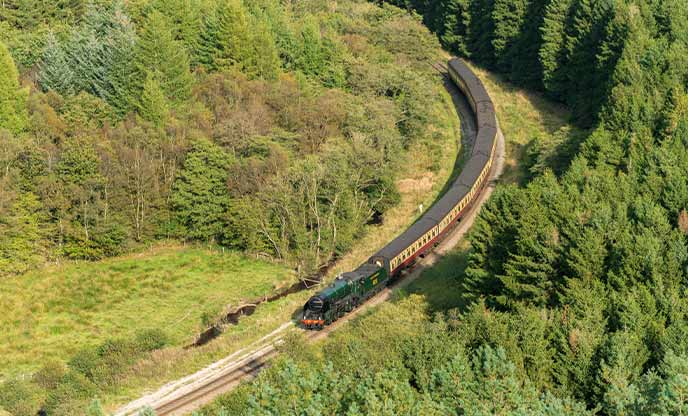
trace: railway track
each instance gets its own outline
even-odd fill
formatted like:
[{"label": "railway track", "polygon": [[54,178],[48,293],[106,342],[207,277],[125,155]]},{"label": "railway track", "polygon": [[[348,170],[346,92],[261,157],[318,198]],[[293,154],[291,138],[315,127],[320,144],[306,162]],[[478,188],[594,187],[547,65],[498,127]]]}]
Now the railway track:
[{"label": "railway track", "polygon": [[226,371],[221,373],[215,378],[186,394],[154,407],[158,416],[183,414],[186,409],[192,409],[208,402],[222,393],[229,391],[243,381],[256,375],[267,363],[272,358],[277,354],[275,344],[269,344],[258,350],[249,358],[236,365]]},{"label": "railway track", "polygon": [[[242,382],[254,378],[278,352],[278,347],[284,336],[290,331],[302,331],[289,322],[279,328],[259,341],[247,350],[242,350],[211,366],[179,381],[165,386],[157,392],[129,404],[116,412],[114,416],[133,416],[145,406],[151,406],[159,416],[178,416],[187,414],[200,407],[209,403],[218,396],[230,391]],[[503,171],[505,150],[503,134],[498,130],[495,159],[487,184],[476,198],[475,202],[463,218],[438,246],[436,249],[419,261],[391,286],[386,288],[355,310],[320,331],[305,331],[308,342],[314,342],[325,338],[333,331],[362,312],[389,299],[393,290],[409,284],[420,276],[423,270],[433,265],[460,241],[473,223],[482,205],[489,197],[493,191],[497,180]],[[475,135],[476,129],[473,119],[472,111],[460,91],[449,81],[444,83],[450,93],[462,121],[462,132],[466,138]],[[441,63],[432,66],[439,72],[446,75],[447,67]]]}]

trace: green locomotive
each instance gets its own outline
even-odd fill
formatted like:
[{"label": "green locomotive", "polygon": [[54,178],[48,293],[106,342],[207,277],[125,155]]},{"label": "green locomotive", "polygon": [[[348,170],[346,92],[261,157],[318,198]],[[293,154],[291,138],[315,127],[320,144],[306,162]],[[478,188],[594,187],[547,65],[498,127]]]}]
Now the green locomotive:
[{"label": "green locomotive", "polygon": [[310,298],[304,307],[304,312],[302,323],[308,329],[319,329],[331,323],[352,310],[385,287],[389,278],[386,269],[375,264],[365,263],[356,270],[342,274],[329,286],[314,296]]}]

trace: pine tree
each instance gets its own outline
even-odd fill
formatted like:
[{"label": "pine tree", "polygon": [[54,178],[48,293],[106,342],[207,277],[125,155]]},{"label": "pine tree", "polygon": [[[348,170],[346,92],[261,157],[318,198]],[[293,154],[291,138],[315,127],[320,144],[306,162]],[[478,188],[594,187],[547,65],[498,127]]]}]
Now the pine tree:
[{"label": "pine tree", "polygon": [[139,113],[143,119],[150,122],[159,127],[161,127],[165,121],[169,112],[168,103],[167,98],[159,81],[162,75],[149,71],[146,76],[141,95],[137,107]]},{"label": "pine tree", "polygon": [[46,47],[39,68],[40,68],[38,76],[40,85],[44,91],[52,90],[62,95],[70,95],[75,93],[75,83],[74,79],[75,75],[71,66],[64,48],[57,40],[52,30],[48,35]]},{"label": "pine tree", "polygon": [[529,0],[520,31],[521,33],[515,41],[512,49],[509,53],[512,79],[519,83],[532,88],[543,89],[543,69],[539,58],[539,54],[543,41],[541,29],[544,23],[545,8],[549,2],[548,0]]},{"label": "pine tree", "polygon": [[189,0],[185,1],[171,0],[154,0],[152,4],[153,9],[163,14],[169,22],[173,32],[173,38],[183,44],[189,57],[191,66],[194,67],[200,63],[198,60],[199,43],[203,29],[203,17],[212,11],[211,2],[207,0]]},{"label": "pine tree", "polygon": [[8,216],[0,216],[0,275],[22,273],[35,266],[43,260],[43,254],[41,250],[41,243],[44,233],[41,227],[41,204],[36,195],[29,193],[20,195],[14,203]]},{"label": "pine tree", "polygon": [[566,35],[565,31],[570,9],[573,0],[553,0],[546,6],[542,32],[542,46],[539,52],[539,56],[543,71],[543,81],[546,91],[556,98],[562,98],[566,90],[566,80],[564,72],[566,63],[566,54],[565,43]]},{"label": "pine tree", "polygon": [[655,4],[659,9],[656,13],[657,22],[660,26],[660,31],[666,33],[671,41],[681,43],[688,45],[688,2],[685,0],[666,0]]},{"label": "pine tree", "polygon": [[226,222],[226,216],[231,202],[227,184],[228,171],[231,160],[224,150],[208,140],[199,140],[194,143],[174,184],[171,197],[172,208],[180,227],[179,235],[188,238],[208,241],[213,240],[217,241],[224,233]]},{"label": "pine tree", "polygon": [[269,26],[256,18],[253,25],[254,29],[251,38],[251,55],[246,66],[246,72],[251,75],[269,80],[275,80],[278,76],[281,64],[274,36],[271,32]]},{"label": "pine tree", "polygon": [[605,272],[604,261],[608,254],[605,246],[605,242],[603,236],[603,231],[599,229],[585,228],[573,240],[571,245],[566,253],[564,262],[566,263],[568,277],[578,279],[585,281],[592,281],[603,278]]},{"label": "pine tree", "polygon": [[112,50],[108,57],[108,63],[107,76],[105,84],[102,88],[103,92],[100,96],[105,100],[115,109],[118,114],[123,115],[131,110],[131,100],[130,93],[132,88],[131,86],[136,80],[136,73],[133,64],[136,39],[136,34],[132,26],[128,25],[116,29],[111,38],[106,41],[109,46]]},{"label": "pine tree", "polygon": [[495,63],[495,53],[492,41],[494,38],[494,22],[492,17],[492,13],[494,9],[494,0],[475,0],[471,2],[470,13],[471,17],[469,33],[470,33],[469,46],[473,58],[483,63],[488,67],[493,67]]},{"label": "pine tree", "polygon": [[[625,28],[622,36],[623,50],[620,54],[606,59],[609,63],[603,72],[613,71],[610,85],[606,85],[606,104],[600,116],[604,124],[610,131],[635,130],[654,124],[660,115],[661,109],[666,103],[664,94],[658,92],[667,87],[672,89],[666,79],[659,75],[668,69],[669,63],[663,58],[668,56],[666,41],[654,33],[650,20],[627,9],[623,14],[617,14],[616,20],[624,20],[622,24]],[[650,50],[660,59],[643,60]],[[608,65],[613,63],[614,68],[609,70]],[[644,65],[637,65],[642,60]]]},{"label": "pine tree", "polygon": [[471,57],[467,42],[470,35],[469,32],[471,16],[469,12],[470,0],[447,0],[446,9],[441,19],[442,29],[442,33],[440,39],[445,46],[451,50],[456,51],[460,56]]},{"label": "pine tree", "polygon": [[222,0],[215,10],[214,14],[207,19],[201,39],[201,63],[213,71],[234,66],[243,69],[247,59],[247,52],[250,48],[250,31],[247,11],[240,0]]},{"label": "pine tree", "polygon": [[286,62],[287,67],[301,72],[308,76],[318,80],[327,87],[342,87],[345,82],[345,74],[342,56],[342,51],[339,45],[326,36],[321,35],[320,21],[311,16],[303,20],[296,44],[292,47],[296,52],[290,54],[291,62]]},{"label": "pine tree", "polygon": [[49,1],[37,0],[5,0],[0,3],[0,21],[7,21],[14,27],[28,31],[34,29],[38,26],[56,22],[67,24],[71,23],[80,17],[83,12],[86,1],[82,0],[53,0]]},{"label": "pine tree", "polygon": [[138,41],[135,54],[135,76],[136,84],[132,96],[137,97],[144,89],[144,84],[150,83],[149,77],[154,76],[165,98],[173,103],[182,103],[190,97],[193,80],[190,70],[189,58],[185,48],[181,42],[174,40],[173,31],[166,17],[158,11],[153,11],[146,19],[143,30]]},{"label": "pine tree", "polygon": [[578,0],[574,9],[574,13],[570,31],[566,39],[566,65],[563,69],[566,79],[566,100],[575,115],[583,124],[590,125],[601,106],[602,101],[608,92],[605,80],[611,76],[616,60],[611,61],[611,67],[602,67],[599,63],[601,48],[608,34],[606,30],[608,24],[614,15],[614,10],[610,2],[587,0]]},{"label": "pine tree", "polygon": [[199,42],[198,47],[194,54],[196,62],[210,70],[215,70],[214,61],[218,46],[218,31],[217,6],[213,11],[206,16],[203,20],[202,30],[199,36]]},{"label": "pine tree", "polygon": [[71,70],[74,75],[71,89],[76,93],[84,91],[96,96],[105,100],[121,114],[125,113],[130,108],[129,95],[133,69],[132,63],[136,36],[134,28],[130,20],[124,11],[124,4],[119,0],[106,7],[90,4],[81,24],[74,32],[64,47]]},{"label": "pine tree", "polygon": [[9,51],[4,44],[0,41],[0,129],[5,129],[13,133],[18,133],[26,128],[28,121],[28,115],[26,105],[27,95],[27,91],[20,88],[18,77],[18,72]]},{"label": "pine tree", "polygon": [[494,22],[494,37],[492,40],[492,44],[496,58],[497,69],[503,72],[507,72],[510,70],[514,52],[515,52],[514,45],[521,34],[524,18],[531,19],[533,16],[526,16],[528,2],[525,0],[495,0],[492,12],[492,19]]},{"label": "pine tree", "polygon": [[668,92],[667,102],[662,112],[661,118],[659,122],[659,131],[665,138],[678,137],[687,137],[688,129],[688,93],[683,92],[680,88],[675,88]]},{"label": "pine tree", "polygon": [[316,76],[325,72],[327,63],[326,58],[323,52],[323,43],[321,37],[320,27],[318,21],[312,17],[304,21],[301,28],[300,39],[300,52],[295,63],[296,68],[308,75],[312,75]]}]

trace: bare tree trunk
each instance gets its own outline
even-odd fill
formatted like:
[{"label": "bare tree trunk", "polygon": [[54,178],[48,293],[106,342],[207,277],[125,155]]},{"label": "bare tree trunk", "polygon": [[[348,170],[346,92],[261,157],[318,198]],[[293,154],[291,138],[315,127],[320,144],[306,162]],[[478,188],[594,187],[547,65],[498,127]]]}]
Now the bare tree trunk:
[{"label": "bare tree trunk", "polygon": [[279,258],[283,258],[281,252],[279,245],[277,244],[268,231],[268,230],[263,220],[260,221],[261,227],[261,233],[265,235],[273,246],[275,250],[277,255]]}]

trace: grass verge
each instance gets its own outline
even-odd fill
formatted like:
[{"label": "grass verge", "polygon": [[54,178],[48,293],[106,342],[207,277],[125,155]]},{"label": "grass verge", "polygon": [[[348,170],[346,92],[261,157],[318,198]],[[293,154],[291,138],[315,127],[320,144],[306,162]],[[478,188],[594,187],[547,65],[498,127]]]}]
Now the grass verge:
[{"label": "grass verge", "polygon": [[498,119],[506,141],[506,151],[505,170],[499,182],[504,183],[510,183],[523,185],[530,176],[528,171],[529,159],[528,150],[534,141],[551,142],[562,136],[571,137],[579,134],[579,130],[569,125],[570,113],[563,105],[547,99],[542,94],[517,87],[506,81],[499,75],[480,68],[474,65],[470,65],[486,87],[495,105]]}]

